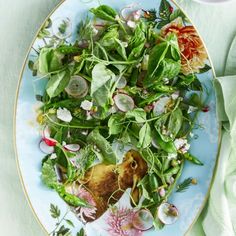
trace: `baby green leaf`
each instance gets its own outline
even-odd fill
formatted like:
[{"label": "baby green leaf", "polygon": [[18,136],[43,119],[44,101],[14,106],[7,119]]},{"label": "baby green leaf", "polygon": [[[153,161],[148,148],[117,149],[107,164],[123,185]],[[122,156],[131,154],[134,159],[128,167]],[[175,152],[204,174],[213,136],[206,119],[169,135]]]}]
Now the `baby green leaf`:
[{"label": "baby green leaf", "polygon": [[70,79],[70,74],[69,70],[65,70],[53,75],[52,75],[46,87],[47,94],[48,94],[50,98],[58,96],[65,88],[68,84]]},{"label": "baby green leaf", "polygon": [[152,140],[151,129],[149,124],[147,123],[145,123],[142,127],[139,132],[139,140],[138,147],[141,148],[145,148],[149,146]]},{"label": "baby green leaf", "polygon": [[115,75],[111,70],[107,69],[105,65],[102,63],[96,64],[92,71],[91,93],[91,95],[99,106],[103,107],[109,103],[109,99],[111,98],[112,94],[110,94],[111,92],[111,88],[114,83]]},{"label": "baby green leaf", "polygon": [[100,5],[99,7],[90,9],[90,13],[91,12],[97,17],[104,20],[114,22],[117,20],[115,19],[118,14],[117,13],[114,9],[106,5]]},{"label": "baby green leaf", "polygon": [[42,48],[39,55],[38,64],[38,73],[41,75],[45,75],[51,72],[58,70],[62,68],[62,61],[63,55],[59,52],[51,48]]},{"label": "baby green leaf", "polygon": [[141,108],[136,108],[131,111],[128,111],[126,114],[126,118],[135,118],[135,119],[138,123],[142,123],[146,122],[146,112]]},{"label": "baby green leaf", "polygon": [[126,50],[123,43],[119,40],[119,39],[115,38],[114,39],[116,43],[116,49],[117,51],[124,60],[127,60]]},{"label": "baby green leaf", "polygon": [[101,135],[97,129],[95,129],[89,134],[87,138],[87,142],[91,144],[96,145],[96,146],[100,151],[102,159],[101,161],[104,163],[111,164],[115,164],[117,159],[115,154],[112,149],[109,142]]},{"label": "baby green leaf", "polygon": [[170,115],[168,125],[168,129],[173,136],[174,137],[176,136],[181,128],[183,120],[183,117],[182,112],[180,108],[177,108],[177,109],[173,111]]},{"label": "baby green leaf", "polygon": [[165,58],[162,62],[163,71],[162,72],[162,78],[166,78],[171,79],[177,76],[180,72],[181,67],[181,63],[180,60],[176,61],[175,61],[172,59]]},{"label": "baby green leaf", "polygon": [[113,135],[121,133],[121,130],[122,132],[124,126],[123,125],[121,122],[122,122],[123,116],[122,114],[114,114],[109,118],[108,122],[109,132],[110,135]]}]

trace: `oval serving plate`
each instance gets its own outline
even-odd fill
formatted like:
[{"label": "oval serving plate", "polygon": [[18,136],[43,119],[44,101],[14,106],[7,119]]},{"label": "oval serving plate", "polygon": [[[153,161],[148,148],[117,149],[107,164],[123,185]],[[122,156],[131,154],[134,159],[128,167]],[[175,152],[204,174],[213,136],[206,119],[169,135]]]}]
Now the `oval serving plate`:
[{"label": "oval serving plate", "polygon": [[[117,204],[118,209],[117,214],[110,215],[110,223],[108,224],[106,220],[107,215],[101,217],[94,222],[83,225],[78,219],[65,202],[59,197],[57,193],[44,186],[41,179],[41,170],[42,160],[45,155],[40,151],[39,146],[41,136],[37,122],[37,110],[39,106],[35,94],[38,98],[43,95],[47,80],[43,80],[33,76],[28,64],[35,60],[38,50],[51,40],[61,38],[65,38],[68,43],[72,43],[76,41],[76,37],[77,27],[81,20],[86,18],[87,12],[91,8],[100,6],[97,1],[89,0],[66,0],[59,5],[50,16],[41,29],[30,50],[24,65],[18,88],[18,93],[16,106],[15,129],[15,136],[18,167],[25,192],[34,213],[46,232],[51,235],[83,235],[82,227],[88,236],[104,235],[133,235],[132,233],[139,235],[156,235],[157,232],[153,229],[145,231],[136,230],[126,234],[123,232],[129,232],[126,227],[131,227],[128,222],[124,226],[124,218],[129,219],[130,215],[126,208],[129,201],[129,196],[125,193]],[[216,165],[218,152],[220,135],[219,131],[220,126],[217,120],[216,113],[216,102],[213,84],[214,73],[210,66],[209,60],[205,58],[205,67],[197,74],[198,80],[202,83],[205,106],[202,112],[200,112],[195,126],[190,136],[189,141],[191,145],[190,152],[204,162],[203,166],[194,165],[186,161],[182,174],[176,185],[177,186],[189,177],[191,177],[197,180],[197,185],[191,184],[188,189],[179,193],[174,190],[168,200],[177,207],[179,212],[178,219],[174,224],[168,225],[158,231],[158,235],[184,235],[188,231],[199,215],[205,203],[208,196]],[[142,0],[138,2],[139,8],[147,10],[152,9],[156,10],[157,21],[164,27],[168,24],[172,24],[176,32],[186,38],[198,37],[196,31],[192,28],[191,24],[175,3],[171,2],[170,5],[166,1],[154,0],[146,1]],[[106,4],[118,10],[135,2],[132,0],[117,1],[113,0],[102,0],[102,4]],[[179,18],[184,19],[184,24],[180,25],[177,22]],[[59,29],[62,24],[66,25],[66,29]],[[206,50],[202,47],[195,50]],[[196,55],[200,55],[200,51],[195,52]],[[143,12],[148,14],[151,12]],[[60,221],[59,225],[56,223]]]}]

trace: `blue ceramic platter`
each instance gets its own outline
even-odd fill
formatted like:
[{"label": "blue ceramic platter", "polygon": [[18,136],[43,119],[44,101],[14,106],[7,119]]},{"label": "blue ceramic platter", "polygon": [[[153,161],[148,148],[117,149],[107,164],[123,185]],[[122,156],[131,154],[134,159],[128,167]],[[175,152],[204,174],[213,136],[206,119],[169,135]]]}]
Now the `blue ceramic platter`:
[{"label": "blue ceramic platter", "polygon": [[[55,229],[56,221],[50,214],[50,203],[58,206],[62,215],[68,212],[66,218],[73,222],[74,226],[67,225],[71,230],[71,235],[76,235],[80,228],[84,227],[72,212],[68,211],[68,206],[65,203],[55,192],[50,190],[43,185],[40,178],[41,172],[41,161],[44,155],[39,151],[38,144],[40,139],[40,135],[36,120],[36,110],[38,105],[34,94],[42,94],[44,90],[45,86],[44,82],[38,81],[33,76],[27,65],[29,60],[34,60],[35,56],[35,50],[44,45],[43,39],[36,38],[30,50],[25,63],[19,85],[16,113],[16,124],[15,128],[16,136],[17,157],[19,166],[20,173],[27,197],[33,210],[39,221],[49,235]],[[204,87],[210,109],[209,112],[201,112],[198,118],[198,126],[193,131],[193,138],[191,142],[191,153],[204,162],[204,166],[200,167],[199,166],[186,163],[183,173],[179,181],[183,181],[187,177],[192,176],[198,180],[198,184],[187,191],[180,194],[175,192],[171,196],[169,201],[176,205],[179,210],[180,216],[177,222],[172,225],[166,226],[161,230],[157,232],[151,230],[142,233],[143,235],[152,236],[156,235],[165,236],[180,236],[186,233],[199,215],[206,201],[208,195],[216,164],[219,145],[219,126],[216,114],[216,101],[213,84],[214,75],[211,69],[205,73],[198,75],[198,76]],[[71,35],[67,40],[70,42],[74,42],[76,38],[76,31],[78,23],[86,16],[88,9],[98,6],[99,2],[91,0],[66,0],[57,7],[50,17],[53,25],[60,18],[68,19],[71,23]],[[104,231],[105,225],[101,220],[85,227],[88,236],[110,235]],[[110,0],[102,0],[102,4],[107,4],[117,9],[119,9],[134,2],[133,0],[124,0],[120,1]],[[138,0],[141,7],[145,9],[159,8],[160,0]],[[172,4],[174,9],[178,8],[173,2]]]}]

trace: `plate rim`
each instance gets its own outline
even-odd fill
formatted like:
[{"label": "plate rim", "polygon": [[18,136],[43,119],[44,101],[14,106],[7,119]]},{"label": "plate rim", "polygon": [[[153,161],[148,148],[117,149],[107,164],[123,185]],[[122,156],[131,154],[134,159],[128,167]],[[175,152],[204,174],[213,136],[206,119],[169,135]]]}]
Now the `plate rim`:
[{"label": "plate rim", "polygon": [[[13,145],[15,156],[16,165],[18,174],[24,194],[33,215],[36,220],[41,227],[45,234],[45,235],[49,235],[49,233],[39,218],[28,194],[24,181],[21,168],[20,168],[18,152],[17,144],[16,131],[16,124],[17,120],[16,118],[18,105],[19,93],[23,78],[23,74],[25,70],[30,52],[32,47],[36,40],[39,33],[47,21],[57,10],[63,3],[68,0],[61,0],[51,11],[47,16],[38,29],[35,34],[30,44],[25,57],[23,61],[17,83],[16,91],[15,95],[13,119]],[[212,187],[215,179],[219,164],[219,157],[221,148],[222,140],[222,123],[219,119],[218,114],[216,108],[216,115],[218,127],[218,135],[217,150],[216,159],[214,165],[212,176],[207,192],[204,197],[204,200],[201,205],[195,217],[191,224],[186,231],[184,235],[186,236],[192,228],[198,219],[204,208],[209,198]],[[208,60],[211,66],[212,76],[213,76],[212,81],[216,81],[216,74],[213,63],[208,50],[204,41],[201,35],[192,20],[186,12],[180,5],[176,0],[167,0],[173,3],[176,7],[182,11],[196,31],[203,44],[204,48],[206,51],[208,58]],[[216,100],[217,102],[217,97]]]}]

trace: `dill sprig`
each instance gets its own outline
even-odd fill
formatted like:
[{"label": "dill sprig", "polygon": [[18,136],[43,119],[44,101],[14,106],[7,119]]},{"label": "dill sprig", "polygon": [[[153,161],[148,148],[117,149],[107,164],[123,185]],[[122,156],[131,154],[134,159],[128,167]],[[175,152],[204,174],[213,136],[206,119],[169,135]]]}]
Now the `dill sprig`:
[{"label": "dill sprig", "polygon": [[187,178],[181,183],[175,188],[177,188],[176,192],[185,192],[189,187],[192,183],[193,179],[194,178],[188,177],[190,178]]}]

